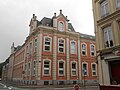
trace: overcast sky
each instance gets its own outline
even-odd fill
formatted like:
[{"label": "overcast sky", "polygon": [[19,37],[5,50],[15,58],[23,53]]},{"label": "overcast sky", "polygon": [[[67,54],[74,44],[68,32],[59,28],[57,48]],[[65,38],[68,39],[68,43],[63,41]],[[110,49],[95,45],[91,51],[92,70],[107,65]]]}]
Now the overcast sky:
[{"label": "overcast sky", "polygon": [[92,0],[0,0],[0,61],[4,61],[7,59],[10,54],[10,49],[13,41],[15,44],[15,46],[23,44],[25,40],[28,35],[29,31],[29,23],[32,16],[32,14],[34,14],[36,15],[38,20],[40,21],[43,17],[47,17],[51,18],[54,14],[56,11],[57,15],[59,14],[59,10],[62,9],[63,14],[66,16],[68,16],[69,22],[72,23],[73,26],[76,31],[82,33],[92,35],[94,35],[93,15],[92,10]]}]

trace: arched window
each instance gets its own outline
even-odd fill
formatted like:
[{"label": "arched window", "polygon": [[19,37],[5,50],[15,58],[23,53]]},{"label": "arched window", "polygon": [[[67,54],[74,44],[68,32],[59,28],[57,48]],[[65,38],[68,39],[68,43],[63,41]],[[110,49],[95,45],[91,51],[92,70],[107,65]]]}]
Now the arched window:
[{"label": "arched window", "polygon": [[58,30],[60,31],[64,31],[64,26],[63,22],[59,22],[58,25]]}]

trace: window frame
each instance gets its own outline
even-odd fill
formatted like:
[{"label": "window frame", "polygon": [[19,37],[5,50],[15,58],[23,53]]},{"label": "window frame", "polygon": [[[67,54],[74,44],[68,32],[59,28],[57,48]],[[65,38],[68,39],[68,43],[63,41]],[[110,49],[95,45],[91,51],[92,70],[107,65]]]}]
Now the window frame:
[{"label": "window frame", "polygon": [[[120,10],[120,0],[116,0],[116,9],[119,10]],[[118,2],[119,2],[119,3],[118,4]]]},{"label": "window frame", "polygon": [[[89,74],[88,69],[88,63],[86,62],[82,62],[82,76],[88,76],[89,75],[88,72]],[[86,75],[84,75],[83,70],[84,70],[83,67],[84,64],[86,64]]]},{"label": "window frame", "polygon": [[[98,76],[97,75],[97,64],[96,63],[91,63],[91,64],[92,76]],[[93,69],[93,65],[95,65],[95,71]],[[94,71],[96,74],[94,75],[93,75]]]},{"label": "window frame", "polygon": [[[65,61],[61,59],[62,60],[58,60],[58,72],[58,76],[65,76]],[[63,68],[60,68],[59,65],[60,62],[64,63],[63,64]],[[62,70],[63,70],[63,74],[60,74],[59,71]]]},{"label": "window frame", "polygon": [[[91,56],[95,56],[95,45],[94,44],[90,44],[90,54]],[[94,51],[92,51],[92,46],[94,46]],[[94,53],[94,55],[91,54]]]},{"label": "window frame", "polygon": [[[51,60],[49,59],[44,59],[43,62],[43,76],[51,76]],[[45,66],[44,62],[49,62],[49,68],[45,68]],[[49,73],[47,74],[45,74],[45,70],[49,70]]]},{"label": "window frame", "polygon": [[58,30],[62,32],[65,31],[65,25],[63,21],[59,21],[58,24]]},{"label": "window frame", "polygon": [[[70,42],[70,53],[72,54],[76,54],[77,52],[77,50],[76,41],[72,40]],[[73,41],[75,43],[74,48],[75,49],[72,49],[72,45]]]},{"label": "window frame", "polygon": [[[105,17],[109,15],[110,11],[109,8],[109,4],[108,0],[102,0],[100,3],[100,9],[101,17]],[[107,7],[105,6],[108,5]],[[103,10],[102,8],[103,6]],[[108,10],[108,11],[107,12],[107,10]]]},{"label": "window frame", "polygon": [[[81,50],[82,52],[81,51],[82,56],[88,56],[87,55],[87,44],[85,43],[81,43]],[[82,45],[85,45],[85,50],[84,49],[83,51]],[[83,53],[85,51],[85,55]]]},{"label": "window frame", "polygon": [[[78,73],[77,70],[78,72],[77,63],[76,61],[72,61],[71,64],[71,76],[77,76]],[[74,70],[72,67],[73,62],[75,65],[76,63],[76,68]],[[77,72],[76,73],[76,75],[73,74],[73,71]]]},{"label": "window frame", "polygon": [[[58,38],[58,48],[58,52],[61,53],[65,53],[65,39],[61,38]],[[63,40],[64,41],[63,46],[63,47],[59,45],[59,40]],[[61,48],[63,48],[63,52],[60,52],[59,48],[60,49]]]},{"label": "window frame", "polygon": [[[111,25],[104,27],[103,30],[104,42],[104,44],[105,48],[109,48],[114,46],[113,36],[112,27]],[[110,39],[111,37],[111,40],[110,41]],[[113,42],[109,42],[111,41],[112,41]],[[108,42],[108,46],[107,44]],[[107,34],[107,35],[106,36],[106,34]],[[112,36],[110,36],[110,35],[111,35]],[[111,44],[112,44],[112,45],[111,46]]]},{"label": "window frame", "polygon": [[[48,36],[44,36],[44,51],[47,52],[51,52],[52,44],[52,38]],[[45,43],[46,38],[49,38],[51,40],[49,42],[51,43],[49,45],[46,45]],[[48,46],[50,50],[45,50],[45,47]]]}]

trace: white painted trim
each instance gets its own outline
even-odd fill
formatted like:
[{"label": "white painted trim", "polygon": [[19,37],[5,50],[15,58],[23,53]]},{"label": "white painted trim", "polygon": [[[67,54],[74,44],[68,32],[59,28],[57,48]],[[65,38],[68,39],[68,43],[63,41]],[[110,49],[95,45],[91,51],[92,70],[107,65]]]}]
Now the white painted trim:
[{"label": "white painted trim", "polygon": [[[87,45],[84,41],[83,43],[81,43],[81,55],[84,56],[87,56]],[[85,44],[86,48],[86,54],[84,55],[82,53],[82,51],[85,51],[83,50],[82,49],[82,45]]]},{"label": "white painted trim", "polygon": [[83,75],[84,77],[83,70],[83,64],[86,64],[87,68],[87,75],[85,75],[85,76],[89,76],[88,67],[88,63],[86,62],[82,62],[82,77]]},{"label": "white painted trim", "polygon": [[[91,44],[90,45],[90,56],[94,57],[95,56],[95,45],[93,44]],[[94,47],[94,51],[92,51],[91,50],[91,46],[93,45]],[[91,54],[93,52],[94,52],[94,55]]]},{"label": "white painted trim", "polygon": [[[62,60],[58,60],[58,76],[65,76],[65,61],[61,59]],[[60,75],[59,72],[59,62],[63,62],[64,65],[63,70],[63,75]]]},{"label": "white painted trim", "polygon": [[[58,38],[58,52],[61,53],[65,53],[65,39],[61,38]],[[63,52],[60,52],[59,49],[59,40],[63,40],[64,41],[63,46]]]},{"label": "white painted trim", "polygon": [[[91,64],[92,76],[97,76],[97,65],[96,63],[91,63]],[[96,75],[93,75],[93,70],[92,65],[95,65],[96,72],[95,70],[96,74]]]},{"label": "white painted trim", "polygon": [[[48,36],[44,36],[44,45],[43,50],[46,52],[51,52],[52,48],[52,37]],[[45,38],[50,38],[50,44],[49,47],[50,45],[50,50],[45,50]]]},{"label": "white painted trim", "polygon": [[[70,42],[70,53],[72,54],[77,54],[77,48],[76,41],[75,40],[71,40]],[[71,43],[74,42],[75,44],[75,52],[73,53],[71,50],[71,46],[72,44]]]},{"label": "white painted trim", "polygon": [[[71,61],[71,76],[78,76],[78,66],[76,61]],[[76,69],[74,70],[72,68],[72,63],[75,63],[76,65]],[[77,71],[76,72],[76,75],[73,75],[72,71]]]},{"label": "white painted trim", "polygon": [[[51,60],[47,58],[45,59],[43,59],[43,65],[42,72],[42,76],[51,76]],[[47,61],[49,62],[49,74],[48,75],[44,74],[44,62]]]}]

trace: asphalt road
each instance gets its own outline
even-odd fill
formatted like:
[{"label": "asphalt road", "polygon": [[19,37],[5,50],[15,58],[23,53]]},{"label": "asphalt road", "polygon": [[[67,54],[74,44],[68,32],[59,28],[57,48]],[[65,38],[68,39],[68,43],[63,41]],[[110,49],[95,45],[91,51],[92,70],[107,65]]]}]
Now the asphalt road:
[{"label": "asphalt road", "polygon": [[[36,88],[28,88],[30,87],[24,88],[20,88],[14,87],[7,83],[5,84],[2,83],[4,82],[0,82],[0,90],[74,90],[74,87],[66,87],[58,88],[50,87]],[[80,89],[78,90],[99,90],[99,87],[97,86],[87,86],[85,87],[80,87]]]}]

